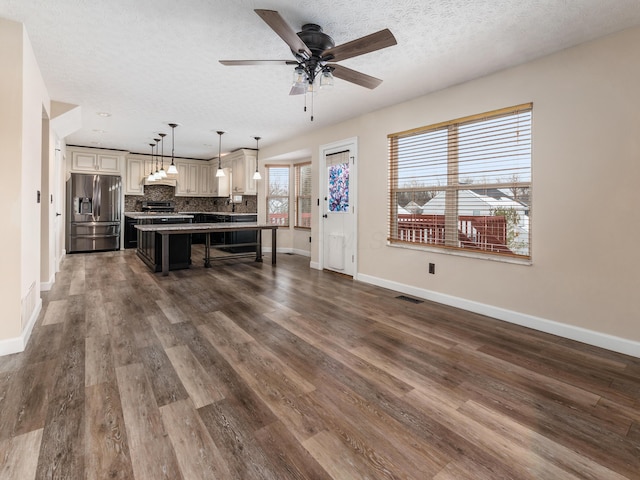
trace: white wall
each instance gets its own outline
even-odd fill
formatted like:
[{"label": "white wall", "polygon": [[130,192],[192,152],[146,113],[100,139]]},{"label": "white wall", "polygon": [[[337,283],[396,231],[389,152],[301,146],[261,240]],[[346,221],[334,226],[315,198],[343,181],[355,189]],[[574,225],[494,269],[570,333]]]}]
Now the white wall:
[{"label": "white wall", "polygon": [[[640,284],[640,221],[637,198],[637,180],[640,176],[640,63],[636,60],[640,36],[640,28],[635,28],[566,50],[538,60],[373,113],[264,149],[265,158],[308,147],[313,152],[314,176],[317,172],[318,145],[357,135],[360,161],[359,175],[358,270],[357,278],[441,301],[640,356],[640,329],[637,322],[640,298],[635,292]],[[387,134],[527,102],[533,102],[533,180],[532,241],[533,265],[529,266],[429,252],[410,250],[387,246]],[[314,237],[312,263],[318,259],[318,239]],[[428,262],[436,263],[436,275],[427,274]],[[314,236],[318,230],[318,211],[314,211]]]},{"label": "white wall", "polygon": [[0,303],[3,313],[0,317],[0,340],[16,337],[20,334],[21,296],[21,253],[23,248],[21,244],[22,200],[21,192],[22,174],[21,150],[22,146],[22,49],[22,25],[0,19],[0,63],[2,74],[0,78],[0,154],[3,168],[3,186],[0,190],[0,201],[6,212],[0,237],[0,250],[2,257],[0,264]]},{"label": "white wall", "polygon": [[[0,153],[7,171],[3,173],[4,184],[0,198],[10,214],[0,241],[0,249],[3,253],[2,272],[0,283],[0,302],[3,306],[3,314],[0,321],[0,354],[19,350],[23,348],[41,307],[40,292],[40,275],[41,205],[37,201],[37,190],[42,191],[41,172],[43,162],[42,145],[43,114],[48,117],[50,101],[26,32],[22,24],[0,19],[0,42],[3,46],[0,55],[0,63],[3,67],[3,74],[0,78],[0,93],[2,108],[0,112],[0,130],[3,136],[0,142]],[[44,161],[49,165],[50,158]]]}]

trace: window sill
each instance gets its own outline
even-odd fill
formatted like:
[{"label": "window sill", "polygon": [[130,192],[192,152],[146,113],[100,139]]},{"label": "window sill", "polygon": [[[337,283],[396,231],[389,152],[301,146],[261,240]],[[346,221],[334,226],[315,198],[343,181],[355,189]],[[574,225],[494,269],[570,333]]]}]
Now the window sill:
[{"label": "window sill", "polygon": [[530,258],[519,258],[488,254],[475,251],[465,251],[462,249],[455,249],[431,247],[426,245],[420,245],[398,244],[387,241],[387,247],[406,249],[427,252],[470,258],[493,261],[518,265],[531,266],[533,263]]}]

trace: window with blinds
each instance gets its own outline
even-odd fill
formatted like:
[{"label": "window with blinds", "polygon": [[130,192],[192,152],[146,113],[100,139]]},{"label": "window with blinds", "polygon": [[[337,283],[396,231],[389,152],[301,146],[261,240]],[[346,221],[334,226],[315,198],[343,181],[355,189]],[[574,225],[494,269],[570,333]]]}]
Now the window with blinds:
[{"label": "window with blinds", "polygon": [[289,176],[290,166],[266,165],[266,185],[268,186],[266,199],[267,205],[267,223],[275,225],[285,226],[289,226]]},{"label": "window with blinds", "polygon": [[527,259],[531,259],[531,176],[532,104],[525,104],[388,135],[389,151],[389,243],[396,245],[435,247]]},{"label": "window with blinds", "polygon": [[300,228],[311,228],[311,191],[312,187],[311,170],[311,163],[304,163],[294,165],[295,171],[295,222],[294,226]]}]

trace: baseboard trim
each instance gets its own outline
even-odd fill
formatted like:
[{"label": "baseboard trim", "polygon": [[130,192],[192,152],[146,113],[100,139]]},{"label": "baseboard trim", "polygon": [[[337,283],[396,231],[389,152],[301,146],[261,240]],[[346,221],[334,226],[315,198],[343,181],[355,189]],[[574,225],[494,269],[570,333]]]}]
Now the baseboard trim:
[{"label": "baseboard trim", "polygon": [[547,333],[595,346],[620,353],[640,358],[640,342],[633,341],[619,337],[526,314],[465,299],[423,289],[364,274],[357,274],[357,280],[363,282],[439,303],[455,307]]},{"label": "baseboard trim", "polygon": [[49,280],[49,281],[40,283],[40,291],[47,291],[51,290],[52,287],[55,282],[55,274],[53,274]]},{"label": "baseboard trim", "polygon": [[0,340],[0,356],[3,356],[23,352],[25,349],[39,315],[42,309],[42,299],[38,299],[35,309],[34,309],[26,326],[19,337],[12,338],[4,340]]},{"label": "baseboard trim", "polygon": [[310,264],[310,268],[318,270],[321,270],[321,266],[320,266],[319,262],[315,262],[311,261]]}]

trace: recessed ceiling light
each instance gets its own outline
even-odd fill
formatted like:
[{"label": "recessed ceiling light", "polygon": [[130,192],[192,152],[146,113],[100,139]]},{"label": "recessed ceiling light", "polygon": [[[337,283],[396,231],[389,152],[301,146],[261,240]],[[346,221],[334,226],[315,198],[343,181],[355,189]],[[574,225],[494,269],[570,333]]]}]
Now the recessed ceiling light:
[{"label": "recessed ceiling light", "polygon": [[106,131],[101,129],[93,129],[94,132],[99,133],[106,133]]},{"label": "recessed ceiling light", "polygon": [[97,112],[97,115],[103,117],[110,117],[111,115],[110,113],[106,112]]}]

